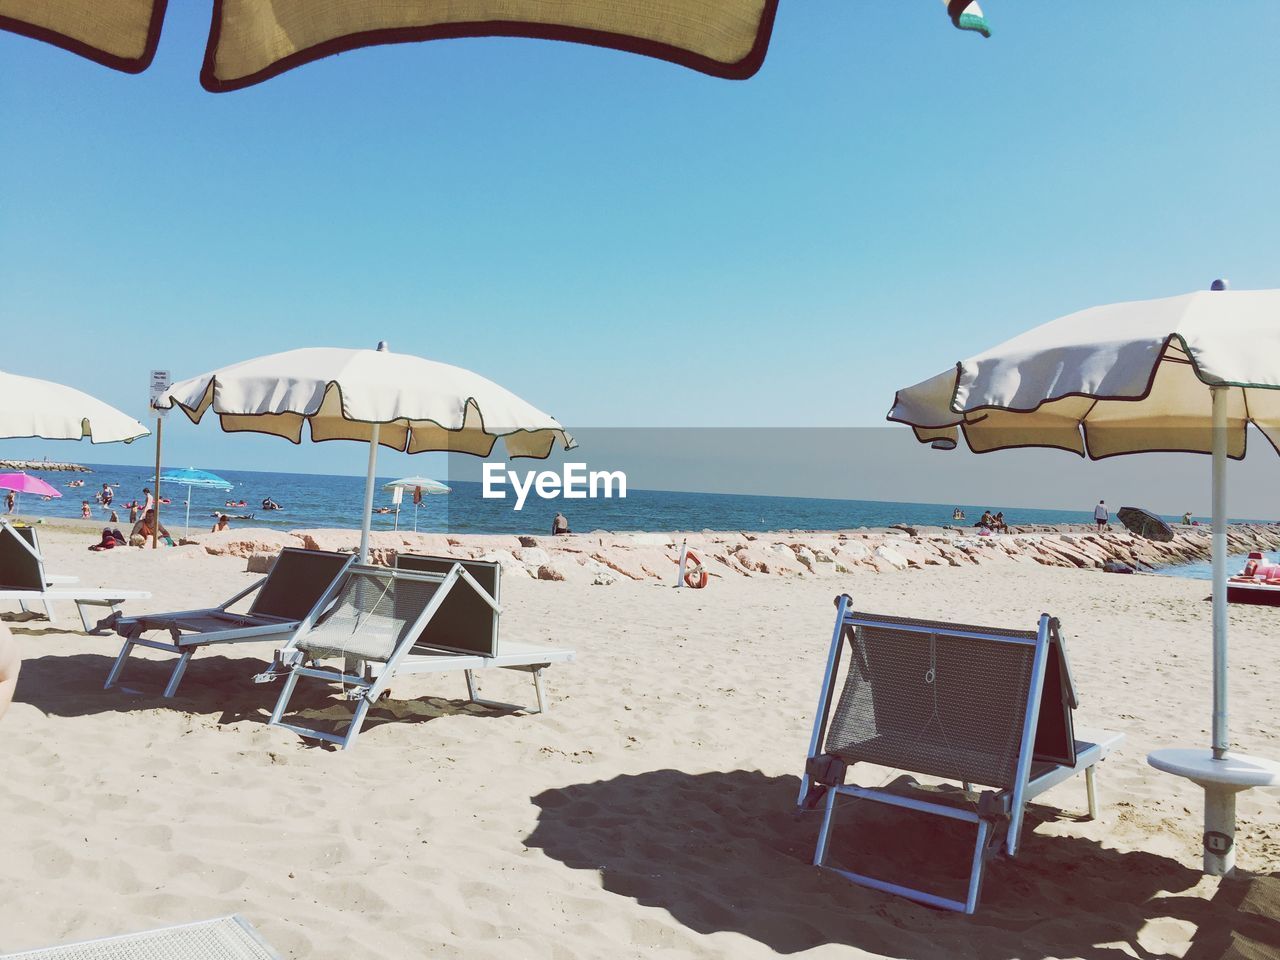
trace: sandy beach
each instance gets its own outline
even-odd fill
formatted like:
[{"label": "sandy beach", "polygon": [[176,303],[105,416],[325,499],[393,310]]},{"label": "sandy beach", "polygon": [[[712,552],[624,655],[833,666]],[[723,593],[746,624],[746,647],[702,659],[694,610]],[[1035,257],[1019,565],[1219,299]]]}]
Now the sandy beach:
[{"label": "sandy beach", "polygon": [[[197,656],[173,701],[158,696],[168,667],[142,653],[119,691],[100,688],[118,643],[80,633],[69,607],[54,624],[5,610],[25,660],[16,702],[4,723],[5,896],[0,899],[0,949],[14,950],[240,912],[288,957],[759,957],[1024,957],[1223,956],[1233,938],[1267,951],[1280,926],[1262,916],[1280,861],[1275,794],[1255,790],[1240,797],[1240,880],[1225,883],[1199,874],[1200,790],[1146,766],[1149,749],[1207,742],[1209,610],[1204,582],[1011,563],[805,577],[723,577],[701,592],[623,578],[609,586],[509,577],[504,583],[504,635],[575,647],[578,661],[548,671],[549,713],[517,716],[466,704],[460,676],[397,681],[393,699],[373,711],[355,751],[336,753],[264,724],[279,688],[249,682],[271,655],[271,646],[239,646]],[[1129,739],[1100,769],[1101,820],[1085,823],[1083,783],[1058,786],[1034,810],[1022,855],[990,869],[979,914],[965,919],[853,886],[810,865],[818,814],[797,812],[794,801],[833,614],[832,597],[847,591],[867,610],[1013,626],[1033,625],[1041,610],[1063,617],[1082,698],[1077,724],[1122,731]],[[227,597],[254,580],[243,557],[210,555],[196,547],[87,553],[83,533],[43,532],[49,568],[94,584],[151,589],[136,611],[190,608]],[[1232,736],[1243,751],[1280,756],[1279,697],[1261,678],[1275,665],[1275,609],[1232,607]],[[833,851],[837,859],[856,851],[884,869],[959,878],[970,837],[963,831],[849,810]],[[300,701],[308,717],[342,718],[349,706],[313,687]],[[484,692],[506,700],[526,697],[523,676],[494,678]],[[865,768],[856,778],[879,784],[894,774]]]}]

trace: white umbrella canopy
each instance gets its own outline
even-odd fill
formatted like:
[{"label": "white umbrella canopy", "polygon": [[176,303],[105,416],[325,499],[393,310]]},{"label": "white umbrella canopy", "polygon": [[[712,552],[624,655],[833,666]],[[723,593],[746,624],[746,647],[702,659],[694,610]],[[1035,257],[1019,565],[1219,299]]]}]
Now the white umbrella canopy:
[{"label": "white umbrella canopy", "polygon": [[266,433],[300,443],[306,425],[313,441],[354,440],[370,443],[360,557],[367,560],[377,445],[409,453],[444,451],[487,457],[501,438],[508,457],[547,458],[558,441],[567,450],[576,445],[559,422],[504,388],[469,370],[411,355],[392,353],[382,342],[377,349],[303,348],[244,361],[173,384],[157,401],[159,408],[179,407],[196,424],[210,411],[217,415],[224,431]]},{"label": "white umbrella canopy", "polygon": [[960,432],[974,452],[1025,446],[1057,447],[1096,459],[1144,451],[1212,452],[1211,386],[1225,386],[1229,457],[1243,458],[1247,423],[1253,423],[1276,447],[1280,442],[1280,383],[1280,290],[1212,290],[1155,300],[1129,302],[1096,307],[1059,318],[958,363],[954,368],[898,393],[887,419],[911,425],[921,441],[954,446]]},{"label": "white umbrella canopy", "polygon": [[129,442],[149,434],[149,430],[139,422],[113,407],[79,390],[57,383],[0,371],[0,437],[80,440],[87,437],[94,443]]},{"label": "white umbrella canopy", "polygon": [[919,440],[947,450],[956,447],[961,436],[975,453],[1031,446],[1065,449],[1094,459],[1132,453],[1160,451],[1206,453],[1213,457],[1213,734],[1211,751],[1167,750],[1153,752],[1149,761],[1159,768],[1191,778],[1205,787],[1205,870],[1212,874],[1228,874],[1234,867],[1235,792],[1249,787],[1280,784],[1280,764],[1231,752],[1227,724],[1226,460],[1245,456],[1247,427],[1251,423],[1280,451],[1280,290],[1227,290],[1224,281],[1215,281],[1213,289],[1169,298],[1093,307],[1046,323],[898,393],[887,419],[912,426]]}]

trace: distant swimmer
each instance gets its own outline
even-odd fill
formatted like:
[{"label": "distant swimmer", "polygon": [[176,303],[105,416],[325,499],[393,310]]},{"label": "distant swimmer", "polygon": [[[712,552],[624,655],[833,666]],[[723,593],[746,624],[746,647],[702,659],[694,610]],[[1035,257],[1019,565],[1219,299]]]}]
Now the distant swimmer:
[{"label": "distant swimmer", "polygon": [[279,510],[283,509],[281,505],[269,498],[264,498],[261,505],[263,510]]},{"label": "distant swimmer", "polygon": [[224,505],[229,508],[246,507],[248,502],[244,500],[237,501],[227,500]]},{"label": "distant swimmer", "polygon": [[392,511],[390,507],[383,506],[383,507],[374,508],[373,513],[378,514],[390,514]]},{"label": "distant swimmer", "polygon": [[953,512],[952,519],[958,521],[963,520],[966,518],[963,510],[957,507]]}]

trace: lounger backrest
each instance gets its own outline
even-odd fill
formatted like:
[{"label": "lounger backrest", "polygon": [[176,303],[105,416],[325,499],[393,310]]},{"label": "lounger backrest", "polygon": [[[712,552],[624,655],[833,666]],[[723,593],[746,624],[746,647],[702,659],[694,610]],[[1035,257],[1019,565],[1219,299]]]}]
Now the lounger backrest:
[{"label": "lounger backrest", "polygon": [[28,543],[37,554],[40,554],[40,547],[36,528],[31,526],[15,527],[11,528]]},{"label": "lounger backrest", "polygon": [[346,657],[385,663],[420,628],[419,623],[427,608],[442,585],[440,581],[417,579],[411,574],[363,566],[352,566],[345,575],[342,586],[333,604],[314,627],[299,639],[297,647],[315,658]]},{"label": "lounger backrest", "polygon": [[276,560],[265,582],[258,592],[249,611],[250,615],[275,617],[287,620],[301,620],[311,613],[324,595],[354,561],[353,555],[285,547]]},{"label": "lounger backrest", "polygon": [[868,762],[921,774],[1003,788],[1014,787],[1031,690],[1037,633],[852,613],[845,619],[848,663],[845,684],[828,724],[825,751],[851,762]]},{"label": "lounger backrest", "polygon": [[[417,642],[419,646],[434,647],[476,653],[487,656],[495,656],[498,650],[499,630],[499,615],[486,602],[464,583],[451,590],[441,607],[426,625]],[[397,569],[446,575],[454,565],[459,563],[496,602],[501,603],[500,589],[501,567],[498,563],[431,556],[406,554],[397,557]]]},{"label": "lounger backrest", "polygon": [[42,591],[45,585],[43,566],[38,551],[29,544],[24,536],[16,528],[4,523],[0,528],[0,587],[15,590],[25,590]]}]

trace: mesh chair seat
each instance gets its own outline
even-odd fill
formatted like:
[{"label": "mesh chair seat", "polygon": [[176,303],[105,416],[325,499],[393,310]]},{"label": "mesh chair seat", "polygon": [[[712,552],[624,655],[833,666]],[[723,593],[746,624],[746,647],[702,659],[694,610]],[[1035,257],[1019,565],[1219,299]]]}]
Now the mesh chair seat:
[{"label": "mesh chair seat", "polygon": [[206,921],[138,933],[3,955],[14,960],[279,960],[279,954],[264,942],[247,922],[236,915]]},{"label": "mesh chair seat", "polygon": [[330,613],[297,643],[297,648],[313,659],[352,658],[381,663],[387,662],[440,588],[439,582],[397,578],[389,573],[360,570],[350,573]]},{"label": "mesh chair seat", "polygon": [[[851,660],[843,690],[832,713],[825,746],[826,752],[852,762],[869,762],[928,775],[1009,788],[1015,780],[1035,651],[1035,634],[952,625],[881,617],[879,625],[858,625],[850,636]],[[980,630],[986,637],[963,636]]]}]

